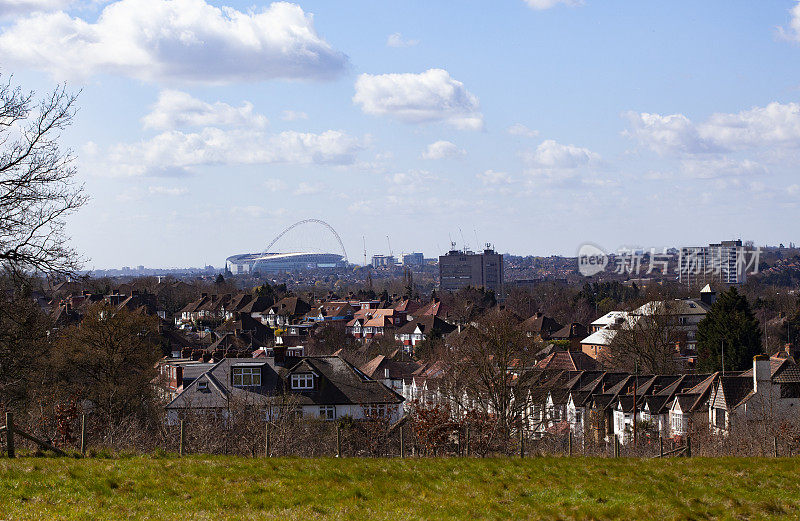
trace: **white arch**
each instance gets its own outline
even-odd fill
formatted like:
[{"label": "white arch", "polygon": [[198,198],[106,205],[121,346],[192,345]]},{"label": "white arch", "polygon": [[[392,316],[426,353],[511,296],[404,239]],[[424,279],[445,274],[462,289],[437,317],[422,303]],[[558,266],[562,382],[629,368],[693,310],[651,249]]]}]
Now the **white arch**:
[{"label": "white arch", "polygon": [[319,219],[304,219],[293,224],[284,230],[270,242],[263,253],[265,254],[270,253],[270,250],[275,243],[287,233],[298,226],[309,223],[314,223],[322,225],[332,233],[336,239],[340,247],[345,262],[348,262],[347,254],[341,239],[337,232],[326,222]]}]

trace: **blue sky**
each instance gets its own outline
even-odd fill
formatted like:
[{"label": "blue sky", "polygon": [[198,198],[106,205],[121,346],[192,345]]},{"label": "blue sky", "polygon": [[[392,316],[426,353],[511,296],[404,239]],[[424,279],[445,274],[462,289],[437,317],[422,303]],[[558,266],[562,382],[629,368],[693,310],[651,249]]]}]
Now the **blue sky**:
[{"label": "blue sky", "polygon": [[90,267],[222,265],[227,255],[260,250],[284,228],[302,218],[321,218],[337,228],[353,261],[362,259],[362,235],[369,253],[385,253],[388,234],[395,252],[422,251],[430,257],[446,249],[450,239],[494,243],[498,250],[518,254],[572,254],[587,240],[611,250],[624,246],[654,247],[702,244],[737,237],[773,244],[797,240],[800,143],[800,8],[795,1],[642,2],[529,0],[437,2],[324,1],[291,3],[216,2],[205,0],[134,0],[79,2],[64,0],[0,0],[0,71],[25,87],[44,92],[63,80],[80,93],[80,113],[63,141],[75,151],[90,203],[70,220],[68,231]]}]

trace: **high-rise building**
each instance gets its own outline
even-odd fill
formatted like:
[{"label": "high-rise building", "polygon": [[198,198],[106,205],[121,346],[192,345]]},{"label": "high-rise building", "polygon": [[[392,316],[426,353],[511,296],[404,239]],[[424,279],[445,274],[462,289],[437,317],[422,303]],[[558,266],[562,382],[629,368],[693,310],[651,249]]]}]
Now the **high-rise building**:
[{"label": "high-rise building", "polygon": [[391,255],[386,256],[377,254],[372,256],[371,264],[373,268],[386,267],[391,267],[396,264],[395,257]]},{"label": "high-rise building", "polygon": [[402,262],[404,266],[422,266],[424,263],[424,257],[423,253],[416,252],[409,254],[404,254],[402,257]]},{"label": "high-rise building", "polygon": [[679,283],[691,286],[713,282],[719,282],[727,284],[743,284],[746,280],[746,252],[741,240],[731,240],[705,246],[681,248],[679,262]]},{"label": "high-rise building", "polygon": [[439,257],[440,289],[444,291],[455,291],[468,286],[493,290],[498,297],[503,297],[503,281],[504,277],[503,262],[503,256],[497,253],[487,244],[485,250],[481,253],[452,249],[445,255]]}]

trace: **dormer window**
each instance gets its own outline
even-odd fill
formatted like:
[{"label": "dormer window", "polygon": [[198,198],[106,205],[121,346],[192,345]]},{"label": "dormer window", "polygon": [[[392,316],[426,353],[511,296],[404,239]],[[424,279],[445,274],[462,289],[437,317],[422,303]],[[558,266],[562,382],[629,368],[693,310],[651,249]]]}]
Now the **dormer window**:
[{"label": "dormer window", "polygon": [[206,381],[198,381],[197,387],[199,391],[204,391],[208,390],[208,382]]},{"label": "dormer window", "polygon": [[308,390],[313,389],[313,374],[309,373],[291,374],[291,388],[294,390]]},{"label": "dormer window", "polygon": [[261,386],[261,367],[232,367],[232,383],[234,387],[244,387]]}]

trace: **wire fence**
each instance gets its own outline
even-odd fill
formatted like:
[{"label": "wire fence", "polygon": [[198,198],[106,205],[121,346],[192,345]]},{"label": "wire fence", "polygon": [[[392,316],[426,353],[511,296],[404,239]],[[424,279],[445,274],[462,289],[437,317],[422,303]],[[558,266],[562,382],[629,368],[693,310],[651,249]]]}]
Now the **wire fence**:
[{"label": "wire fence", "polygon": [[735,435],[711,435],[707,428],[699,428],[684,436],[674,437],[651,435],[622,440],[612,434],[580,433],[569,431],[560,434],[531,432],[520,429],[504,432],[478,424],[445,424],[437,426],[422,425],[411,416],[393,424],[384,419],[355,420],[348,418],[329,420],[288,417],[266,421],[262,414],[240,414],[224,417],[217,415],[188,414],[173,423],[143,422],[132,418],[111,423],[101,421],[91,415],[81,415],[52,431],[26,421],[7,417],[5,426],[0,425],[3,455],[24,456],[56,451],[75,456],[100,457],[141,454],[205,454],[256,457],[534,457],[550,456],[571,457],[651,457],[794,456],[800,452],[799,438],[792,432],[777,432],[772,435],[754,432],[742,432]]}]

